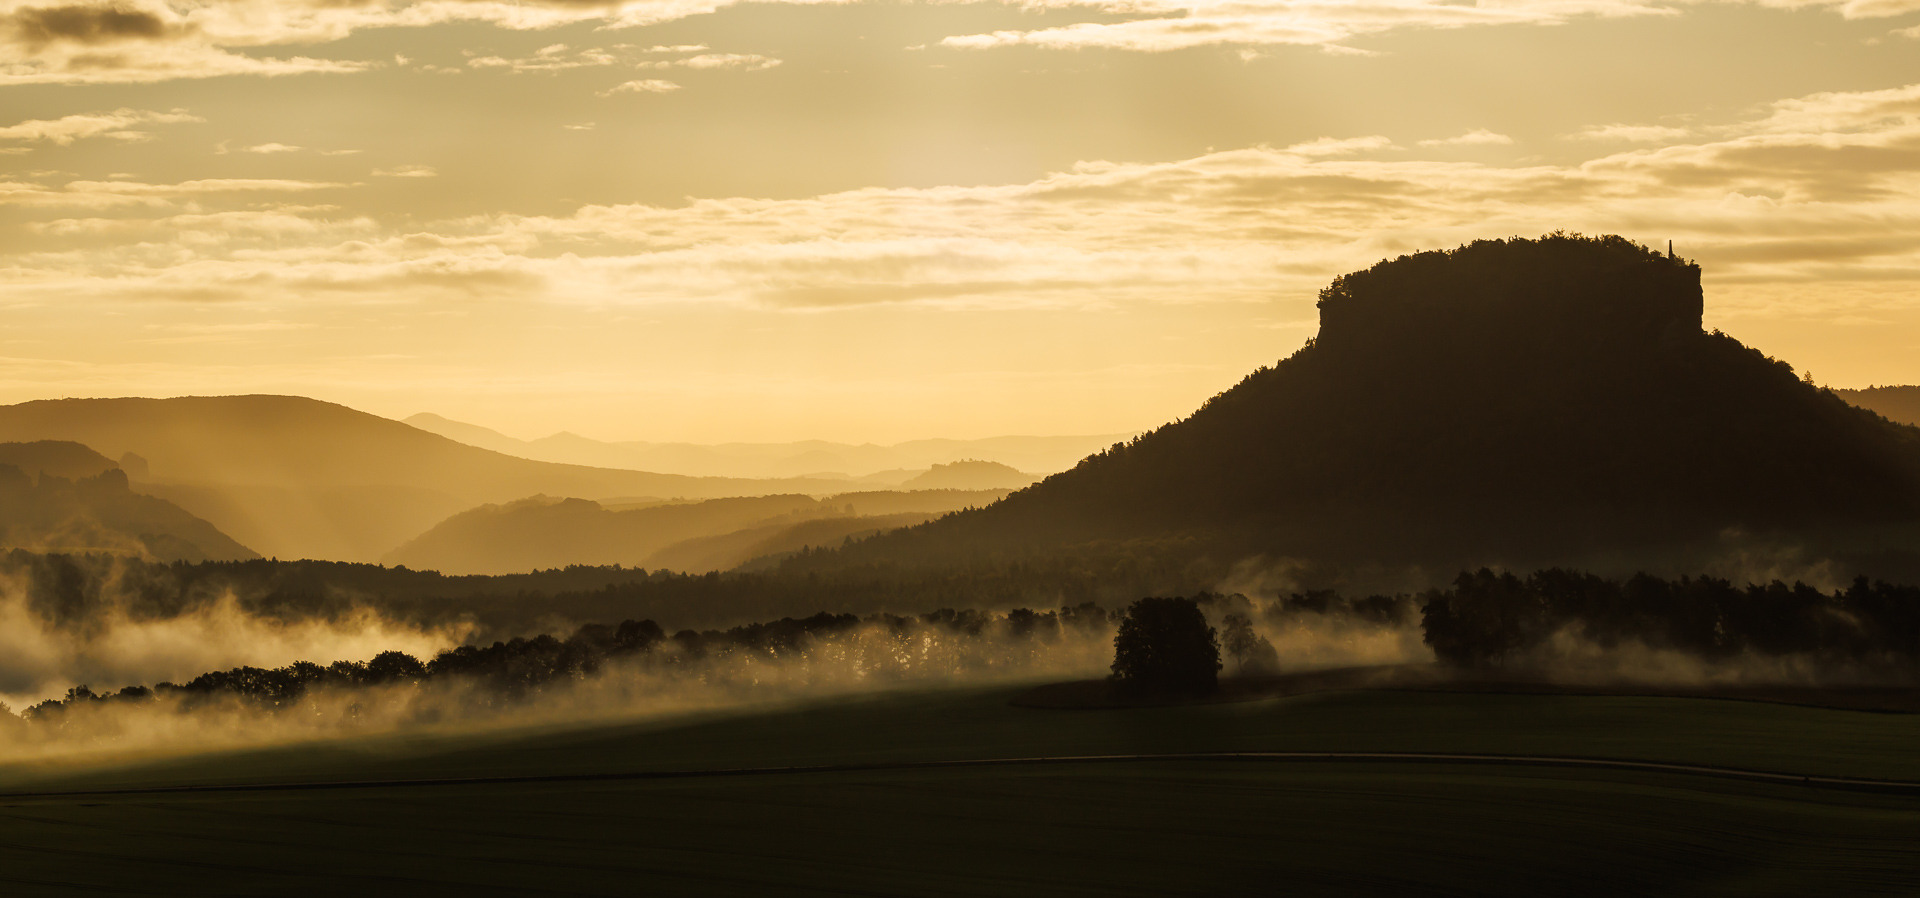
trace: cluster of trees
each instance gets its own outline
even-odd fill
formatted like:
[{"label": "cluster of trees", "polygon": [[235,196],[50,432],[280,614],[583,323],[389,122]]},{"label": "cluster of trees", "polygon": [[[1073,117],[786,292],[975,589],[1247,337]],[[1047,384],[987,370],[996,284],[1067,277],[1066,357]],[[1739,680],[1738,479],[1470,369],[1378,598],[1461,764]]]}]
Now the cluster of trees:
[{"label": "cluster of trees", "polygon": [[1426,593],[1421,610],[1425,641],[1441,661],[1462,666],[1500,665],[1533,653],[1562,631],[1606,650],[1627,642],[1680,651],[1711,660],[1744,655],[1805,655],[1823,659],[1911,667],[1920,664],[1920,588],[1859,578],[1846,588],[1828,593],[1800,582],[1739,585],[1713,577],[1682,577],[1670,580],[1641,573],[1622,582],[1560,568],[1539,571],[1524,577],[1482,569],[1460,574],[1449,588]]},{"label": "cluster of trees", "polygon": [[[117,692],[96,693],[84,685],[25,709],[20,715],[0,714],[0,725],[31,724],[36,731],[58,732],[73,714],[165,700],[182,712],[237,702],[265,712],[311,709],[310,697],[361,690],[372,701],[372,687],[397,687],[416,692],[447,685],[462,710],[505,710],[622,665],[643,673],[705,681],[741,674],[756,681],[785,667],[810,666],[842,675],[873,679],[951,676],[981,671],[1025,669],[1065,638],[1101,642],[1114,624],[1110,614],[1095,604],[1085,603],[1048,611],[1016,609],[1007,613],[946,609],[914,616],[821,613],[718,630],[682,630],[669,636],[653,620],[627,620],[617,625],[587,624],[562,639],[551,634],[454,648],[424,662],[399,651],[384,652],[367,661],[298,662],[274,669],[243,667],[205,673],[183,683],[125,687]],[[363,706],[349,703],[345,713],[357,714]]]}]

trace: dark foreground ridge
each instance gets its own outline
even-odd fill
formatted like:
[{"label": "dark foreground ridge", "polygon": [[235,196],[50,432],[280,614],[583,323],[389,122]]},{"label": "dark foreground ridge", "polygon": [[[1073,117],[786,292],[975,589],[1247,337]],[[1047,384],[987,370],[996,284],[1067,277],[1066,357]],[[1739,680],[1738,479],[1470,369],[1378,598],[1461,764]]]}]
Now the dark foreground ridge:
[{"label": "dark foreground ridge", "polygon": [[88,790],[0,792],[0,799],[133,795],[449,787],[507,784],[592,782],[825,774],[911,770],[984,768],[996,767],[1154,762],[1325,762],[1446,763],[1644,771],[1905,795],[1920,795],[1920,782],[1804,774],[1705,765],[1609,758],[1469,753],[1299,751],[1224,751],[968,759],[568,774],[354,781],[329,781],[140,787]]}]

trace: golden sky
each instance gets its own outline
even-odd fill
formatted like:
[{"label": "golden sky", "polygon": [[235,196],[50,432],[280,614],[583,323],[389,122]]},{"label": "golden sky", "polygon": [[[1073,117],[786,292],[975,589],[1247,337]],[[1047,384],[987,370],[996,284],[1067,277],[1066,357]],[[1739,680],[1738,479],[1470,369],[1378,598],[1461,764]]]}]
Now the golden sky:
[{"label": "golden sky", "polygon": [[565,429],[608,440],[859,440],[1134,431],[1177,417],[1313,334],[1315,292],[1336,275],[1406,251],[1562,229],[1675,245],[1706,269],[1707,322],[1836,386],[1920,382],[1920,0],[1765,2],[1322,0],[1043,0],[1021,3],[379,0],[0,0],[0,402],[64,396],[296,392],[395,417],[427,410],[530,438]]}]

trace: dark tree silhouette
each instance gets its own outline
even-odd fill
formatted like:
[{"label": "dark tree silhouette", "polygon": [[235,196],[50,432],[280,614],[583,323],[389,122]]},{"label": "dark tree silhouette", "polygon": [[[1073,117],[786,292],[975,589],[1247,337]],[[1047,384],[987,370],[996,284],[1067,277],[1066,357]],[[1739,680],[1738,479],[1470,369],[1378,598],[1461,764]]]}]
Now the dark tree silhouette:
[{"label": "dark tree silhouette", "polygon": [[1215,632],[1194,600],[1185,598],[1144,598],[1133,603],[1122,618],[1115,640],[1115,659],[1112,666],[1112,679],[1125,688],[1136,691],[1202,695],[1216,689],[1221,660]]},{"label": "dark tree silhouette", "polygon": [[365,669],[369,679],[376,682],[417,681],[426,675],[425,666],[413,656],[397,651],[386,651],[377,655],[368,662]]}]

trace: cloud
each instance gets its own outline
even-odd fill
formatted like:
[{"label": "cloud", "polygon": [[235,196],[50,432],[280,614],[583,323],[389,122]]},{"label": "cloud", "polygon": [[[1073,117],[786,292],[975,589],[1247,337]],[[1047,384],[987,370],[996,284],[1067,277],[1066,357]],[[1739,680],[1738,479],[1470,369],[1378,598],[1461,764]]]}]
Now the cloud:
[{"label": "cloud", "polygon": [[1569,139],[1591,141],[1652,142],[1674,141],[1684,137],[1689,133],[1686,129],[1656,125],[1638,125],[1617,123],[1601,126],[1593,126],[1569,135]]},{"label": "cloud", "polygon": [[[55,189],[28,182],[0,183],[0,203],[126,206],[126,215],[65,218],[36,232],[45,239],[71,235],[68,251],[0,253],[12,296],[27,300],[226,298],[291,307],[344,296],[424,301],[445,295],[593,307],[685,303],[814,310],[906,303],[944,307],[1101,310],[1138,303],[1271,303],[1278,296],[1311,297],[1329,275],[1414,249],[1447,246],[1482,237],[1566,229],[1677,241],[1683,253],[1706,262],[1710,277],[1769,309],[1795,284],[1820,281],[1823,295],[1920,305],[1920,84],[1886,91],[1817,94],[1784,100],[1699,142],[1610,152],[1575,164],[1500,165],[1426,158],[1383,137],[1327,138],[1284,148],[1249,147],[1153,163],[1092,161],[1022,184],[857,190],[788,199],[707,198],[676,205],[588,205],[563,215],[489,215],[398,227],[317,208],[236,208],[253,197],[333,186],[298,182],[71,183]],[[146,205],[156,208],[149,227],[129,223]]]},{"label": "cloud", "polygon": [[279,154],[299,152],[303,150],[302,147],[273,142],[243,148],[242,152],[257,154]]},{"label": "cloud", "polygon": [[1484,129],[1476,129],[1451,138],[1423,140],[1418,145],[1429,147],[1510,145],[1514,143],[1511,137]]},{"label": "cloud", "polygon": [[132,141],[148,139],[152,134],[134,127],[145,124],[197,123],[206,121],[181,109],[163,112],[122,108],[114,111],[70,115],[52,120],[31,120],[0,128],[0,140],[40,141],[65,146],[82,139],[98,137]]},{"label": "cloud", "polygon": [[430,178],[435,177],[439,174],[434,167],[426,165],[402,165],[389,168],[375,169],[371,175],[378,177],[401,178]]},{"label": "cloud", "polygon": [[467,66],[474,68],[496,68],[518,73],[545,73],[580,68],[620,65],[624,56],[604,48],[571,49],[565,44],[553,44],[539,50],[533,56],[512,59],[495,56],[475,57],[467,60]]},{"label": "cloud", "polygon": [[780,65],[782,61],[775,58],[751,54],[714,54],[708,53],[677,60],[652,61],[640,63],[638,67],[659,69],[676,68],[723,70],[760,71]]},{"label": "cloud", "polygon": [[1896,88],[1859,92],[1827,92],[1778,101],[1772,105],[1772,114],[1757,126],[1760,130],[1776,133],[1800,133],[1838,131],[1854,131],[1888,125],[1911,125],[1920,120],[1920,83]]},{"label": "cloud", "polygon": [[671,81],[656,79],[626,81],[604,91],[598,92],[597,96],[606,97],[624,93],[666,93],[681,89],[681,85]]},{"label": "cloud", "polygon": [[1288,146],[1284,152],[1301,156],[1327,156],[1346,155],[1392,147],[1392,141],[1384,136],[1373,135],[1365,137],[1341,139],[1326,137],[1319,138],[1313,141]]},{"label": "cloud", "polygon": [[[521,32],[592,22],[606,30],[642,27],[713,13],[743,0],[280,0],[50,0],[0,0],[0,85],[38,83],[126,83],[243,75],[267,76],[358,72],[387,65],[410,66],[413,56],[395,53],[390,62],[254,55],[236,51],[241,48],[326,44],[366,29],[421,28],[451,23],[484,23]],[[1312,46],[1331,53],[1368,54],[1343,42],[1388,31],[1512,25],[1552,25],[1587,19],[1676,15],[1695,0],[1672,4],[1649,0],[1157,0],[996,0],[1007,5],[1064,11],[1100,19],[1032,29],[946,36],[942,47],[977,50],[1008,46],[1160,52],[1211,46],[1237,47],[1246,55],[1263,46]],[[561,49],[524,58],[481,55],[467,65],[536,73],[615,63],[554,44]],[[1751,0],[1759,5],[1824,8],[1850,19],[1896,16],[1920,9],[1920,0]],[[707,53],[703,44],[626,48],[635,53],[702,53],[672,66],[756,69],[777,66],[778,60],[753,55]],[[790,5],[841,3],[847,0],[769,0]],[[460,69],[428,64],[419,69],[445,73]]]},{"label": "cloud", "polygon": [[26,181],[0,181],[0,203],[32,208],[97,208],[121,206],[166,207],[181,199],[197,199],[218,195],[309,192],[341,188],[344,184],[283,179],[200,179],[166,184],[158,184],[127,180],[73,180],[57,187]]},{"label": "cloud", "polygon": [[1674,14],[1672,10],[1639,0],[1537,0],[1533,2],[1466,4],[1436,0],[1132,0],[1087,3],[1080,0],[1046,0],[1032,5],[1048,8],[1096,7],[1107,13],[1146,16],[1113,22],[1083,22],[1048,28],[950,36],[940,41],[944,47],[977,50],[1020,45],[1057,49],[1112,49],[1145,52],[1161,52],[1217,45],[1293,45],[1338,47],[1342,41],[1365,35],[1406,28],[1440,29],[1511,24],[1560,24],[1580,18],[1611,18]]},{"label": "cloud", "polygon": [[[1648,0],[1518,0],[1466,3],[1449,0],[1033,0],[1022,5],[1029,8],[1091,10],[1125,18],[1118,21],[1095,21],[1043,28],[948,36],[939,43],[953,49],[978,50],[1025,45],[1053,49],[1107,49],[1140,52],[1164,52],[1210,46],[1254,47],[1284,45],[1317,46],[1332,53],[1368,53],[1342,43],[1353,38],[1405,29],[1445,29],[1505,25],[1559,25],[1577,20],[1679,15],[1684,7],[1705,0],[1684,0],[1679,4],[1664,4]],[[1749,0],[1753,5],[1787,8],[1823,8],[1849,19],[1892,17],[1920,10],[1920,0]]]},{"label": "cloud", "polygon": [[17,7],[9,11],[0,21],[10,40],[32,51],[56,44],[92,46],[137,41],[157,41],[189,35],[196,30],[194,25],[168,13],[115,5],[76,5],[48,7]]},{"label": "cloud", "polygon": [[[565,44],[553,44],[541,49],[531,56],[518,58],[491,56],[477,56],[467,59],[467,66],[476,69],[497,69],[517,73],[548,73],[581,68],[616,66],[643,70],[677,69],[759,71],[780,65],[782,60],[754,54],[703,53],[707,48],[701,45],[659,46],[642,49],[629,45],[573,50]],[[668,53],[698,53],[678,59],[649,59],[643,57]],[[652,90],[645,88],[627,88],[623,86],[600,94]],[[668,84],[663,81],[636,81],[631,84]]]}]

